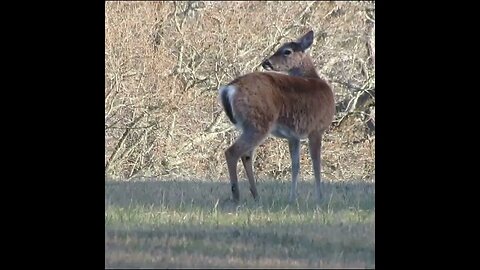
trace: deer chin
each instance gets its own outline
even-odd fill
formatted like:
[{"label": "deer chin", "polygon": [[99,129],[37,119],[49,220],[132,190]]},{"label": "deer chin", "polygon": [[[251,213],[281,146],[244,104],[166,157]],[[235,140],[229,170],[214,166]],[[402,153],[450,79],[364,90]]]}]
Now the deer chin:
[{"label": "deer chin", "polygon": [[271,69],[273,70],[266,70],[266,72],[273,73],[288,75],[290,74],[286,71],[281,71],[275,70]]},{"label": "deer chin", "polygon": [[274,69],[272,65],[269,63],[265,63],[265,61],[262,65],[262,68],[267,72],[277,73],[284,74],[288,75],[290,73],[287,71],[283,71]]},{"label": "deer chin", "polygon": [[274,70],[273,67],[270,62],[267,61],[269,60],[262,62],[261,66],[267,71],[272,71]]}]

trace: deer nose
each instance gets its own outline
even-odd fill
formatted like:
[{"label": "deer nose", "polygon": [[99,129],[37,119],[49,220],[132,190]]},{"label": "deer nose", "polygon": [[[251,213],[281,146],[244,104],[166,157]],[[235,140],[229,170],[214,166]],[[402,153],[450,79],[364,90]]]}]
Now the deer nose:
[{"label": "deer nose", "polygon": [[267,59],[263,61],[261,65],[262,65],[262,67],[266,70],[273,70],[273,67],[270,61],[268,60],[270,59]]}]

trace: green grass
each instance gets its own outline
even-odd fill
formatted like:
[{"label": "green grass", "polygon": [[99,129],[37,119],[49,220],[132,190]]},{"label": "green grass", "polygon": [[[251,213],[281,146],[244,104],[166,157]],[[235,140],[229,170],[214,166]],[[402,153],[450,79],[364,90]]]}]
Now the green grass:
[{"label": "green grass", "polygon": [[313,181],[300,181],[298,185],[298,201],[293,205],[288,204],[289,181],[259,181],[257,187],[261,198],[260,202],[254,202],[248,191],[248,181],[240,181],[241,202],[237,207],[228,200],[230,196],[229,183],[189,180],[158,180],[154,181],[105,181],[105,267],[156,268],[197,267],[308,267],[341,268],[348,267],[375,268],[375,184],[360,181],[324,183],[325,202],[316,207],[313,194]]}]

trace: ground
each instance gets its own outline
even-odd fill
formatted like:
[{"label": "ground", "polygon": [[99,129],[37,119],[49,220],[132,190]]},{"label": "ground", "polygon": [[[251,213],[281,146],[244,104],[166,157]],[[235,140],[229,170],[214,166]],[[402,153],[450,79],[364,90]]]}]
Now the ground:
[{"label": "ground", "polygon": [[240,180],[241,203],[235,207],[230,200],[230,186],[228,181],[157,179],[124,181],[106,180],[105,185],[105,267],[112,268],[124,267],[137,268],[218,267],[272,267],[375,268],[375,182],[357,181],[346,181],[324,182],[325,201],[317,207],[314,200],[312,179],[300,180],[298,184],[298,201],[292,205],[288,203],[290,184],[288,180],[280,181],[258,180],[257,187],[262,200],[255,202],[249,193],[247,181]]}]

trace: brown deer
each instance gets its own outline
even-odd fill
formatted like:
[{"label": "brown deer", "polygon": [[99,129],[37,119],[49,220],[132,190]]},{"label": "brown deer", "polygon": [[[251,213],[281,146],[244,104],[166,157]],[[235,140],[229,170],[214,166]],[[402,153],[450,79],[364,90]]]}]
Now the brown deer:
[{"label": "brown deer", "polygon": [[254,199],[259,200],[254,178],[252,160],[255,148],[260,144],[270,135],[288,140],[291,163],[292,180],[289,201],[293,202],[296,198],[297,183],[300,165],[300,141],[308,138],[315,180],[315,191],[318,202],[322,201],[321,176],[321,148],[323,135],[332,122],[335,111],[334,93],[328,83],[319,77],[311,58],[305,51],[313,44],[314,31],[310,31],[296,41],[285,43],[271,56],[260,64],[268,72],[254,72],[239,77],[219,89],[219,99],[228,118],[243,133],[225,152],[233,196],[233,200],[238,203],[239,195],[237,172],[238,159],[241,158],[250,184],[250,190]]}]

